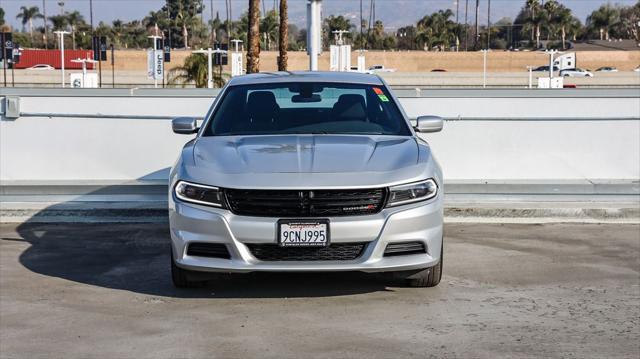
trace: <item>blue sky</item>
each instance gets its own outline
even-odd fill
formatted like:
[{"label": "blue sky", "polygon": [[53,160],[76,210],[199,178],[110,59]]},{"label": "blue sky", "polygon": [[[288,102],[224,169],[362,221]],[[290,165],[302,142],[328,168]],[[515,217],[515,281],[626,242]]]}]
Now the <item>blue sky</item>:
[{"label": "blue sky", "polygon": [[[392,29],[410,23],[414,23],[421,17],[438,9],[450,7],[455,12],[456,0],[376,0],[377,17]],[[94,23],[101,21],[110,22],[115,19],[129,20],[142,18],[152,10],[158,9],[164,4],[164,0],[93,0]],[[360,0],[323,0],[323,15],[338,14],[351,17],[356,24],[359,16]],[[619,0],[615,1],[599,0],[560,0],[560,2],[571,8],[574,12],[583,22],[591,11],[608,2],[629,5],[633,4],[638,0]],[[515,17],[525,0],[492,0],[491,18],[493,22],[503,17]],[[19,21],[15,17],[21,6],[37,6],[42,10],[42,0],[0,0],[0,6],[6,11],[5,19],[14,26],[19,26]],[[290,21],[299,24],[304,24],[306,0],[289,0],[290,16]],[[76,10],[80,11],[89,22],[89,0],[64,0],[64,9],[69,11]],[[204,0],[206,8],[204,16],[205,21],[210,18],[209,6],[212,1],[214,10],[220,12],[220,16],[224,18],[225,10],[225,0],[219,0]],[[249,0],[232,0],[232,10],[234,19],[247,10]],[[47,15],[59,14],[60,10],[58,4],[59,0],[46,0]],[[481,9],[480,22],[486,22],[486,16],[487,0],[481,0]],[[475,0],[469,0],[469,21],[473,22]],[[460,0],[460,21],[464,22],[464,10],[465,0]],[[368,18],[369,0],[364,0],[364,17]],[[274,0],[262,0],[268,10],[273,7]],[[41,19],[36,24],[41,26]]]}]

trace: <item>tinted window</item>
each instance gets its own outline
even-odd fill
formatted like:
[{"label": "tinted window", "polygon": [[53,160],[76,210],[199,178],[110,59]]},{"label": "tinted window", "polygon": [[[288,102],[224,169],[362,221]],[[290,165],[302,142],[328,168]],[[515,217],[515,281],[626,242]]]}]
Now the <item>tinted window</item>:
[{"label": "tinted window", "polygon": [[328,83],[279,83],[277,84],[234,86],[227,90],[203,135],[206,136],[278,134],[364,134],[411,135],[410,131],[398,108],[384,86],[359,85]]}]

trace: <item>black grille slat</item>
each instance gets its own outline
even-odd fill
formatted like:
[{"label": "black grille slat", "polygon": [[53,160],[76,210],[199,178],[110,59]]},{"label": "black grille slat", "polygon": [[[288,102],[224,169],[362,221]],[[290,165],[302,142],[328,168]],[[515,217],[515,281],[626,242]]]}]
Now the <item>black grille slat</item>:
[{"label": "black grille slat", "polygon": [[377,200],[370,199],[372,200],[347,200],[326,202],[322,201],[315,201],[314,200],[313,205],[317,207],[326,206],[335,206],[336,202],[343,206],[355,206],[362,205],[377,204]]},{"label": "black grille slat", "polygon": [[354,260],[361,256],[367,243],[335,243],[325,247],[282,247],[276,244],[246,244],[253,255],[258,259],[262,261],[331,261]]},{"label": "black grille slat", "polygon": [[218,243],[198,243],[189,243],[187,250],[187,255],[192,256],[196,256],[214,258],[230,259],[230,254],[226,246],[226,245]]},{"label": "black grille slat", "polygon": [[367,193],[359,194],[344,193],[338,196],[314,196],[313,199],[317,201],[340,201],[347,197],[351,200],[372,200],[375,195],[376,197],[377,193]]},{"label": "black grille slat", "polygon": [[230,208],[235,214],[253,216],[302,217],[323,216],[345,216],[375,214],[379,212],[384,205],[386,197],[386,189],[346,190],[247,190],[225,189],[224,191]]},{"label": "black grille slat", "polygon": [[404,255],[419,254],[426,253],[426,248],[423,242],[402,242],[398,243],[389,243],[385,249],[384,256],[393,256]]}]

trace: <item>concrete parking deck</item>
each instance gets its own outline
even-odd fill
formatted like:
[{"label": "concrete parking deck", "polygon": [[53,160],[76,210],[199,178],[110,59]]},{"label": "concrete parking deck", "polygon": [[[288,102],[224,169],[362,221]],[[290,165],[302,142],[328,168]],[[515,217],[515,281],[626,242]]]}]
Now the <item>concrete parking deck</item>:
[{"label": "concrete parking deck", "polygon": [[450,224],[446,226],[445,252],[445,274],[439,287],[428,289],[404,288],[381,278],[360,274],[300,275],[267,274],[236,277],[195,290],[175,290],[169,280],[168,227],[164,224],[26,224],[0,225],[0,357],[84,357],[154,358],[175,357],[328,357],[398,358],[403,357],[478,357],[636,358],[640,357],[640,225],[549,224],[541,225],[495,224]]}]

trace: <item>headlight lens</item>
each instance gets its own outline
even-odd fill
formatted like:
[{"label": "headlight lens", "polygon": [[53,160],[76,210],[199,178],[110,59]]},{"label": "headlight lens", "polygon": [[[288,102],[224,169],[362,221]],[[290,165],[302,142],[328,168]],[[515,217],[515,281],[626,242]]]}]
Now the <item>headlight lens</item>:
[{"label": "headlight lens", "polygon": [[205,205],[219,207],[224,207],[223,193],[219,188],[215,187],[191,183],[183,181],[179,181],[176,185],[174,191],[177,198],[183,201]]},{"label": "headlight lens", "polygon": [[428,180],[397,186],[391,187],[389,199],[387,203],[387,207],[391,207],[401,205],[427,200],[436,196],[438,188],[436,182],[432,179],[426,179]]}]

